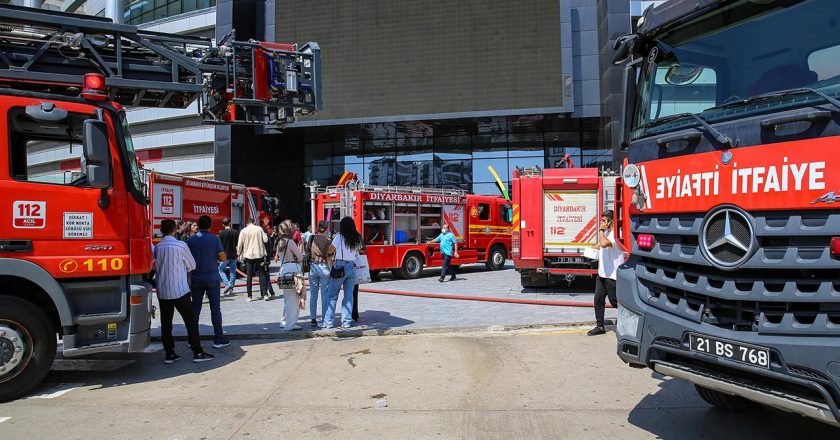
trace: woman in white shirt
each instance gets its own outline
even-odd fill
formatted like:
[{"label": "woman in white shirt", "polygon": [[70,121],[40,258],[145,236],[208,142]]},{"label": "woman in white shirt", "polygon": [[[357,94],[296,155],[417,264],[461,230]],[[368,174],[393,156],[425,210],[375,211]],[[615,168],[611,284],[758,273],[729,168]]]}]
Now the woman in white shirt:
[{"label": "woman in white shirt", "polygon": [[[274,259],[281,262],[281,273],[283,270],[283,265],[287,263],[300,263],[302,259],[299,247],[292,239],[294,232],[294,228],[293,224],[290,220],[286,220],[278,226],[278,236],[277,245]],[[303,297],[299,297],[294,287],[281,289],[284,297],[284,321],[283,326],[286,331],[297,330],[301,328],[297,323],[299,317],[300,303]],[[297,272],[302,274],[298,268]]]},{"label": "woman in white shirt", "polygon": [[588,332],[589,337],[606,333],[604,326],[605,303],[608,297],[613,308],[617,306],[616,290],[617,268],[625,261],[625,253],[620,242],[616,240],[613,225],[614,211],[607,210],[602,213],[600,221],[600,226],[595,247],[599,252],[598,259],[598,274],[596,280],[594,304],[596,319],[596,326]]},{"label": "woman in white shirt", "polygon": [[[348,328],[352,327],[353,290],[355,285],[355,262],[358,251],[362,246],[362,239],[360,234],[356,229],[354,220],[350,217],[345,217],[340,221],[339,232],[332,241],[331,255],[334,259],[334,263],[330,273],[329,295],[326,302],[326,309],[323,315],[322,328],[333,328],[335,313],[339,292],[343,286],[344,294],[342,301],[341,328]],[[341,276],[337,276],[342,271]]]}]

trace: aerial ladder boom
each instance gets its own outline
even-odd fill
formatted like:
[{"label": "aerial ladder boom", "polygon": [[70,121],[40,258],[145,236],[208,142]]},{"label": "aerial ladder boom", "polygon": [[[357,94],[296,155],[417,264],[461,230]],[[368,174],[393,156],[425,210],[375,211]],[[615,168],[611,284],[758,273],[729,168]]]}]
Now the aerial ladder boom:
[{"label": "aerial ladder boom", "polygon": [[205,123],[282,125],[295,121],[296,115],[314,112],[322,108],[319,45],[311,42],[301,45],[235,40],[235,30],[214,45],[210,39],[143,31],[132,25],[114,23],[109,19],[6,5],[0,5],[0,86],[77,96],[85,74],[96,73],[104,76],[108,90],[107,98],[124,106],[185,108],[195,101],[199,102],[199,112]]}]

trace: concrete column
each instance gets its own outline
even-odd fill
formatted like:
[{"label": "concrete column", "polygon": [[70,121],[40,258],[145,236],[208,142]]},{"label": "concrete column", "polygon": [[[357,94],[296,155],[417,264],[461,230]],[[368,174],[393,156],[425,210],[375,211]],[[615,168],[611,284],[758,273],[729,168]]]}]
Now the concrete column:
[{"label": "concrete column", "polygon": [[110,18],[115,23],[124,23],[124,0],[105,0],[105,17]]}]

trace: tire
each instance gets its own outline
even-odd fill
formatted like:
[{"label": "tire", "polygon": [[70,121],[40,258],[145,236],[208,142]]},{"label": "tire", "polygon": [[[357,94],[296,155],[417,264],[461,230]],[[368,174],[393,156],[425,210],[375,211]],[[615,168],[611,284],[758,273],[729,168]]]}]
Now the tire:
[{"label": "tire", "polygon": [[695,389],[699,396],[706,402],[719,409],[731,411],[745,411],[755,408],[758,404],[742,397],[727,394],[698,385],[695,385]]},{"label": "tire", "polygon": [[504,247],[500,245],[494,245],[490,250],[487,257],[486,266],[489,270],[494,271],[500,270],[504,268],[505,263],[507,259],[507,253]]},{"label": "tire", "polygon": [[416,279],[422,275],[424,262],[422,255],[416,252],[411,252],[405,256],[401,269],[402,278],[409,279]]},{"label": "tire", "polygon": [[378,279],[381,272],[381,270],[371,270],[370,272],[371,278],[372,280],[377,279]]},{"label": "tire", "polygon": [[50,370],[56,353],[56,334],[53,324],[44,312],[32,303],[14,297],[0,296],[0,335],[0,348],[5,344],[9,348],[20,347],[20,354],[13,365],[14,356],[7,353],[5,357],[0,349],[0,370],[5,367],[6,371],[0,373],[0,402],[11,400],[29,393],[40,383]]}]

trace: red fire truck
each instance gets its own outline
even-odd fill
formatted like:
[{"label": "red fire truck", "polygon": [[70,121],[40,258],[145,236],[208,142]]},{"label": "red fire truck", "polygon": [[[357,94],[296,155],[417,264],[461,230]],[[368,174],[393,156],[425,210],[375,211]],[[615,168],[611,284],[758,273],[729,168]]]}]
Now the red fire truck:
[{"label": "red fire truck", "polygon": [[[201,113],[208,122],[281,124],[295,119],[295,111],[314,111],[320,108],[319,53],[315,43],[291,50],[266,48],[255,42],[239,42],[227,37],[216,46],[208,39],[145,32],[101,18],[0,5],[0,219],[0,337],[0,402],[30,392],[46,375],[56,354],[58,335],[65,357],[109,351],[139,351],[148,345],[152,312],[151,287],[145,280],[152,267],[149,201],[128,128],[123,105],[181,108],[200,98]],[[84,166],[81,175],[66,182],[43,176],[36,160],[44,149],[81,150]],[[270,73],[276,69],[257,68],[255,58],[262,65],[282,66],[282,83]],[[269,83],[267,100],[254,97],[255,89]]]},{"label": "red fire truck", "polygon": [[584,249],[594,247],[599,219],[603,211],[614,206],[615,200],[617,176],[601,172],[595,168],[562,168],[550,169],[531,168],[514,170],[512,184],[513,216],[513,241],[512,256],[516,270],[520,272],[523,287],[543,287],[561,279],[571,284],[576,276],[592,276],[598,273],[593,261],[583,257]]},{"label": "red fire truck", "polygon": [[395,278],[418,278],[425,267],[439,267],[443,264],[439,243],[426,243],[439,235],[441,227],[445,222],[456,236],[459,244],[459,258],[451,260],[453,265],[458,265],[484,262],[489,270],[500,270],[508,258],[510,247],[510,225],[511,205],[506,199],[496,196],[472,195],[458,190],[368,185],[352,180],[343,185],[319,189],[312,187],[313,224],[324,219],[331,223],[333,232],[337,231],[340,219],[346,216],[354,218],[358,230],[363,232],[370,268],[373,273],[389,269]]},{"label": "red fire truck", "polygon": [[671,0],[646,10],[637,32],[617,40],[617,63],[632,58],[625,75],[624,142],[629,162],[624,169],[626,234],[631,240],[631,258],[618,269],[618,356],[628,364],[692,382],[702,399],[724,410],[744,410],[758,402],[840,427],[840,204],[840,174],[833,171],[840,165],[840,31],[840,8],[835,0],[770,1],[737,0]]},{"label": "red fire truck", "polygon": [[245,226],[252,218],[260,224],[266,217],[270,220],[277,204],[275,199],[269,196],[266,191],[256,187],[249,187],[239,184],[188,177],[147,170],[148,191],[151,202],[151,235],[155,241],[160,240],[160,222],[165,219],[196,221],[199,216],[208,215],[212,222],[211,230],[217,234],[223,227],[222,220],[226,217],[230,219],[233,229],[239,229]]}]

